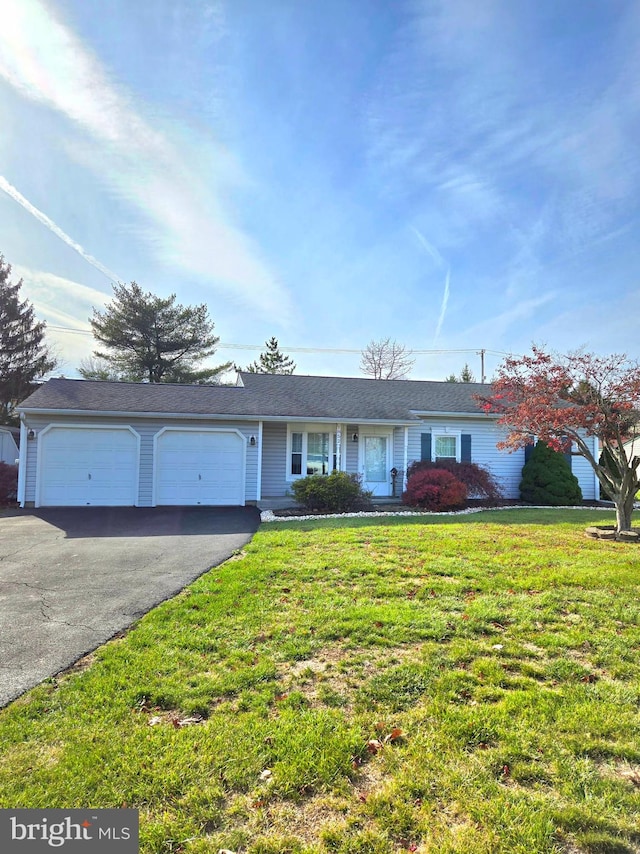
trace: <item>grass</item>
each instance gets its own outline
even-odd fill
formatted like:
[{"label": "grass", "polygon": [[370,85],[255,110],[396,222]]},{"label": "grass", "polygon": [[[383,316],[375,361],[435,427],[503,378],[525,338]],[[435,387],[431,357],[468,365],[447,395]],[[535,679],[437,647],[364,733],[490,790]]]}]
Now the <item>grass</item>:
[{"label": "grass", "polygon": [[264,525],[246,550],[143,618],[128,635],[107,645],[66,675],[46,682],[0,713],[0,807],[135,807],[140,810],[142,854],[216,854],[220,849],[253,854],[381,854],[385,852],[618,854],[640,851],[640,628],[640,553],[635,546],[583,538],[586,524],[609,522],[609,513],[533,509],[453,517],[328,520]]}]

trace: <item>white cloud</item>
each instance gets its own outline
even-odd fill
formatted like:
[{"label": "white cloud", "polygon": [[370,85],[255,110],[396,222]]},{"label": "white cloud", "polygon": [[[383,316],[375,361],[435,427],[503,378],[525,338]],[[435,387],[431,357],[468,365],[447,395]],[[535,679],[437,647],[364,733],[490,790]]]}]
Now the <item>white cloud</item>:
[{"label": "white cloud", "polygon": [[153,127],[136,108],[130,96],[112,81],[95,56],[40,0],[3,0],[0,34],[0,75],[26,97],[60,112],[91,136],[100,148],[100,157],[93,156],[91,165],[110,188],[140,211],[153,226],[150,242],[164,261],[208,281],[213,286],[270,318],[285,322],[291,313],[291,299],[269,269],[250,239],[234,225],[215,192],[215,176],[204,177],[191,169],[188,152]]},{"label": "white cloud", "polygon": [[84,284],[43,271],[34,270],[20,265],[12,265],[12,280],[23,279],[21,295],[27,298],[34,308],[37,319],[47,322],[46,339],[60,359],[56,372],[68,375],[76,375],[78,366],[82,360],[90,356],[95,345],[89,322],[93,307],[101,309],[109,299],[111,295]]}]

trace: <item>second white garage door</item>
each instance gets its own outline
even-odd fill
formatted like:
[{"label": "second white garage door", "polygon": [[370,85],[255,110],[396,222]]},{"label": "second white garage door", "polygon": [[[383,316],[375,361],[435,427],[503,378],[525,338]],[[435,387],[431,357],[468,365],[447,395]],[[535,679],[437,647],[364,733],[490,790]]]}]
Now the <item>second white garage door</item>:
[{"label": "second white garage door", "polygon": [[245,441],[238,432],[221,430],[185,430],[169,428],[161,432],[156,438],[155,465],[155,504],[160,505],[244,505],[245,471]]}]

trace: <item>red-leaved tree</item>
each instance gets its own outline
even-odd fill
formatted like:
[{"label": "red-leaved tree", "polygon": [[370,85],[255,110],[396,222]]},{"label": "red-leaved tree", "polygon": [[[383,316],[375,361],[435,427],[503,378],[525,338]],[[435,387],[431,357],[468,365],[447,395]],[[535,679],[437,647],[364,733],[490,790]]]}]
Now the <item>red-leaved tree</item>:
[{"label": "red-leaved tree", "polygon": [[[601,485],[612,498],[616,508],[616,528],[618,533],[630,530],[635,495],[640,485],[639,469],[640,457],[632,457],[624,446],[640,432],[640,366],[623,355],[600,356],[580,351],[563,356],[548,353],[542,348],[534,346],[531,355],[507,358],[498,369],[492,384],[492,396],[478,396],[479,405],[487,412],[499,413],[498,423],[508,429],[507,438],[497,446],[512,451],[532,443],[534,435],[556,450],[564,449],[570,440],[591,465]],[[600,455],[594,448],[593,436],[609,453]]]}]

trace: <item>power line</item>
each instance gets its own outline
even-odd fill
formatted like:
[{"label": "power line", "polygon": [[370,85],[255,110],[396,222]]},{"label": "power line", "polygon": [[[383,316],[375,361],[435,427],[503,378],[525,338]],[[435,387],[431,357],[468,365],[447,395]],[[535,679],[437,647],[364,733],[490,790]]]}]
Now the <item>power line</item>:
[{"label": "power line", "polygon": [[[298,347],[281,344],[281,348],[289,352],[302,353],[358,354],[362,354],[362,349],[344,348]],[[470,354],[478,354],[478,348],[451,349],[411,349],[411,353],[417,355]],[[260,351],[264,348],[264,344],[244,344],[221,342],[217,345],[217,349],[228,349]],[[74,334],[90,335],[94,334],[89,330],[74,329],[51,324],[47,324],[48,329]],[[482,352],[494,355],[510,355],[505,352],[484,348]]]}]

